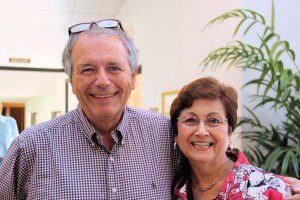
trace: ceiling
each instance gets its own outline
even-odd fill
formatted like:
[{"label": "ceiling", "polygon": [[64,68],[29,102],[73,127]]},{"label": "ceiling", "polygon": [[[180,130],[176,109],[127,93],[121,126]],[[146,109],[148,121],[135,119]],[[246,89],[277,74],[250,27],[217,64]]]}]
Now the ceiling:
[{"label": "ceiling", "polygon": [[48,27],[46,28],[51,29],[65,29],[70,26],[76,23],[81,22],[94,20],[98,19],[102,16],[108,16],[112,17],[116,16],[118,12],[121,7],[124,0],[0,0],[0,11],[1,15],[0,20],[0,24],[4,24],[8,26],[12,26],[31,27],[36,29]]}]

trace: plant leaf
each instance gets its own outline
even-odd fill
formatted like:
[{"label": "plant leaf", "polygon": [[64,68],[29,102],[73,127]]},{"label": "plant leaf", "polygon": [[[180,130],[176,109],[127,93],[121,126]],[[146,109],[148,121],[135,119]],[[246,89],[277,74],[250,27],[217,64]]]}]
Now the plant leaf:
[{"label": "plant leaf", "polygon": [[285,156],[282,163],[281,170],[281,174],[286,174],[286,173],[289,163],[291,156],[291,155],[290,151],[288,151]]},{"label": "plant leaf", "polygon": [[293,167],[297,177],[299,177],[299,161],[294,153],[291,153],[291,158]]}]

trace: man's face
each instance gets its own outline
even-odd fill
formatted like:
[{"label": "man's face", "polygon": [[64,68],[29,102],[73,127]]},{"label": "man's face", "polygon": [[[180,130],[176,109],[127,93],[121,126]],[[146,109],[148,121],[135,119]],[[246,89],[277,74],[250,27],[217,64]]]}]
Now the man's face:
[{"label": "man's face", "polygon": [[77,39],[73,47],[71,56],[72,62],[72,70],[73,70],[71,83],[73,92],[76,96],[84,112],[93,123],[100,122],[98,121],[104,119],[120,120],[126,103],[132,90],[135,86],[135,82],[136,72],[132,75],[131,69],[128,60],[129,54],[122,41],[118,36],[96,35],[82,34]]}]

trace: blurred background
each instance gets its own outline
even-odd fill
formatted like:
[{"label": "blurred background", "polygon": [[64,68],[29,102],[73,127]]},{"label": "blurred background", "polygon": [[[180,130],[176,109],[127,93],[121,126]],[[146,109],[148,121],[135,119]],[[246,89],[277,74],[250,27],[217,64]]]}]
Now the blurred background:
[{"label": "blurred background", "polygon": [[[170,103],[180,88],[195,79],[200,77],[209,75],[235,87],[239,92],[240,97],[239,104],[252,104],[245,98],[252,93],[251,89],[241,91],[241,85],[253,75],[236,68],[212,70],[203,70],[200,63],[209,52],[228,43],[232,38],[233,31],[237,24],[236,20],[230,20],[202,31],[204,27],[210,20],[223,13],[238,8],[253,9],[265,15],[267,21],[271,15],[271,0],[265,0],[147,0],[23,0],[0,0],[0,101],[4,104],[3,115],[10,115],[16,119],[20,132],[27,127],[49,120],[77,107],[77,101],[73,94],[67,77],[62,70],[61,57],[64,46],[68,38],[67,28],[77,23],[95,21],[107,18],[114,18],[119,19],[140,50],[139,60],[140,70],[137,86],[128,103],[129,105],[167,114]],[[300,2],[296,0],[275,0],[276,18],[277,31],[287,40],[289,40],[296,53],[300,51],[299,29],[300,25]],[[264,122],[280,120],[280,114],[275,119],[273,113],[262,109],[257,114],[263,117]],[[236,37],[246,41],[252,41],[251,36],[247,37],[238,34]],[[243,116],[243,112],[240,108],[239,117]],[[239,140],[236,145],[241,145]]]}]

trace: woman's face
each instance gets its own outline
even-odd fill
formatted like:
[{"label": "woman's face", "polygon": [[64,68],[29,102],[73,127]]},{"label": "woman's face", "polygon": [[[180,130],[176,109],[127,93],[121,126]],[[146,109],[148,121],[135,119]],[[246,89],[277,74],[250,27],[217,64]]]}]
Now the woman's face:
[{"label": "woman's face", "polygon": [[191,165],[202,163],[203,164],[207,163],[215,165],[213,164],[223,163],[227,161],[227,157],[225,152],[228,146],[231,141],[231,133],[228,133],[229,129],[229,126],[226,118],[226,114],[224,106],[220,100],[198,99],[193,102],[191,107],[183,110],[180,115],[178,121],[177,128],[178,126],[178,135],[175,139],[177,142],[181,151],[188,159]]}]

